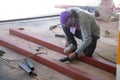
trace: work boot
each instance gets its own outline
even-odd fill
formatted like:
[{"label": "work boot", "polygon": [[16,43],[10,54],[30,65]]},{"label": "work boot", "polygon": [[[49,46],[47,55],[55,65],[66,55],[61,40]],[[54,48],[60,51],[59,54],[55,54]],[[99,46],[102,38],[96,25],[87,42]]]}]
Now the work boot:
[{"label": "work boot", "polygon": [[77,46],[72,44],[71,44],[64,49],[64,53],[70,53],[74,52],[77,48]]}]

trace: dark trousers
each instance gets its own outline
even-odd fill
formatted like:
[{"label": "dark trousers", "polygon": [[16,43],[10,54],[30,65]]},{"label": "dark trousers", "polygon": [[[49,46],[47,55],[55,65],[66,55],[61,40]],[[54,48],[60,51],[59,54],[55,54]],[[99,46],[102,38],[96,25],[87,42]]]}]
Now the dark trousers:
[{"label": "dark trousers", "polygon": [[[81,31],[80,30],[76,30],[75,34],[74,35],[71,33],[69,28],[65,27],[63,27],[63,30],[66,36],[69,43],[72,44],[76,45],[77,47],[77,43],[74,37],[74,36],[82,40],[83,40],[81,33]],[[84,51],[83,51],[86,56],[91,57],[96,47],[97,41],[99,37],[93,35],[92,37],[92,41],[91,42],[87,48],[86,47]]]}]

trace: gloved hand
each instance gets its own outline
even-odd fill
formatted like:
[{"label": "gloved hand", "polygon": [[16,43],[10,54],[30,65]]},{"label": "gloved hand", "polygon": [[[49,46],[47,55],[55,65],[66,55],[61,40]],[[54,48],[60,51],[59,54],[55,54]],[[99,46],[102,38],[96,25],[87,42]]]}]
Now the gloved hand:
[{"label": "gloved hand", "polygon": [[74,60],[78,58],[78,54],[74,52],[70,54],[69,57],[70,60]]}]

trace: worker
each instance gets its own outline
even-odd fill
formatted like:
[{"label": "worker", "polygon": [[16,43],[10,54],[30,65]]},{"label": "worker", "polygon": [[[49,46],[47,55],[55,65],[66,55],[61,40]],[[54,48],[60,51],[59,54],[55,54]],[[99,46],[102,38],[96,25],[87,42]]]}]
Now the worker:
[{"label": "worker", "polygon": [[[73,60],[78,58],[78,55],[79,57],[81,53],[84,53],[87,57],[91,57],[93,54],[93,53],[95,50],[97,43],[97,41],[100,37],[100,29],[98,24],[97,24],[95,19],[93,15],[87,11],[84,10],[77,7],[70,7],[72,8],[68,8],[62,12],[61,11],[60,18],[60,22],[61,24],[66,37],[66,46],[64,50],[64,53],[69,53],[69,56],[68,56],[70,60]],[[79,43],[77,42],[75,37],[79,38],[83,42]],[[76,44],[78,43],[79,45]]]}]

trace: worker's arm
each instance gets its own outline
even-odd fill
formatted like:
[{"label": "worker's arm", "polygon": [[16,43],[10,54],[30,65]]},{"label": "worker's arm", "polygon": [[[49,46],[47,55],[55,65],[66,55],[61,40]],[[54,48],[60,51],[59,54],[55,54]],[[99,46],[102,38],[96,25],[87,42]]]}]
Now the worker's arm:
[{"label": "worker's arm", "polygon": [[88,46],[91,42],[92,40],[91,33],[90,22],[88,21],[85,22],[85,21],[81,23],[80,26],[80,27],[82,38],[83,39],[81,44],[80,44],[75,52],[79,54],[80,53],[83,51],[84,51],[84,49],[88,47]]}]

